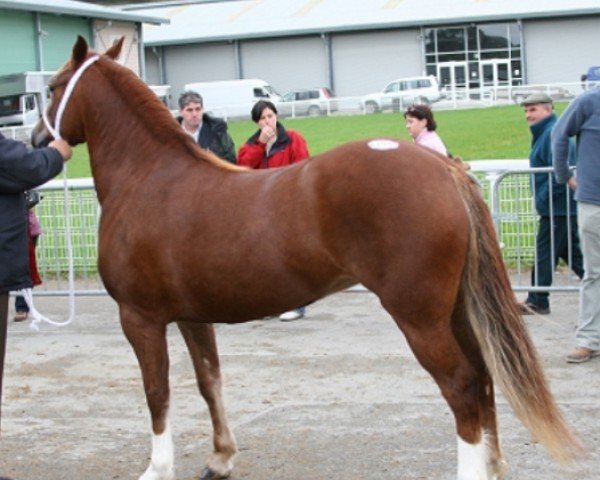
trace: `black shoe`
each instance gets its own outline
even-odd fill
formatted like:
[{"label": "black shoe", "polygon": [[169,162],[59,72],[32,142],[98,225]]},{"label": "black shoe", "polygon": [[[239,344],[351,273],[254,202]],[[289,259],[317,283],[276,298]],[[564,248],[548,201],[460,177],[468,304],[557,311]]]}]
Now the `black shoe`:
[{"label": "black shoe", "polygon": [[545,315],[550,314],[550,307],[543,307],[527,302],[518,304],[521,315],[533,315],[531,314]]}]

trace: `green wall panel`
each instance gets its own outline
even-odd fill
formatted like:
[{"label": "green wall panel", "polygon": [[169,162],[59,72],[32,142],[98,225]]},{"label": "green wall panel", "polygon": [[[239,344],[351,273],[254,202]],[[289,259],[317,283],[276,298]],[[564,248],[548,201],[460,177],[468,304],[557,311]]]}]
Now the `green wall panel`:
[{"label": "green wall panel", "polygon": [[91,33],[90,20],[78,17],[70,17],[50,15],[41,15],[42,30],[46,33],[43,37],[43,66],[44,70],[53,71],[61,67],[69,57],[76,39],[77,35],[81,35],[91,44]]},{"label": "green wall panel", "polygon": [[0,75],[37,70],[35,31],[35,24],[33,14],[25,12],[17,12],[0,9],[0,54]]}]

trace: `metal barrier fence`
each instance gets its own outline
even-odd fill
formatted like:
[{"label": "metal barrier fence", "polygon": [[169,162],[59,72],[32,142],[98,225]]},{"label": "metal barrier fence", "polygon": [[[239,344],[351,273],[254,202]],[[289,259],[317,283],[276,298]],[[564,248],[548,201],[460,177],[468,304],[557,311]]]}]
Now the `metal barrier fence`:
[{"label": "metal barrier fence", "polygon": [[[489,179],[489,203],[503,253],[504,260],[511,273],[512,288],[517,291],[579,291],[579,279],[562,260],[552,268],[552,286],[539,286],[538,271],[532,279],[531,268],[537,261],[536,237],[539,220],[534,201],[536,192],[532,180],[535,175],[547,176],[549,188],[548,195],[549,200],[550,240],[550,251],[554,252],[556,242],[555,235],[556,227],[553,212],[557,207],[564,207],[567,215],[576,214],[576,206],[570,200],[570,195],[565,196],[565,205],[555,205],[552,200],[554,196],[552,177],[553,171],[552,167],[542,168],[519,168],[516,164],[511,171],[499,172]],[[568,234],[567,257],[572,258],[573,249],[570,222],[566,222]]]},{"label": "metal barrier fence", "polygon": [[[76,290],[78,295],[95,295],[106,294],[97,270],[97,237],[100,215],[100,209],[92,179],[68,180],[68,206],[70,217],[74,272],[77,283]],[[43,198],[35,208],[35,212],[40,222],[43,233],[39,238],[36,250],[39,271],[44,283],[35,289],[36,293],[48,295],[65,295],[68,290],[68,255],[66,241],[66,230],[63,180],[54,180],[39,188]]]},{"label": "metal barrier fence", "polygon": [[[472,171],[481,180],[484,196],[490,206],[501,245],[504,260],[511,274],[514,290],[541,290],[531,283],[530,272],[536,258],[535,246],[538,218],[534,205],[530,182],[531,173],[550,175],[551,169],[529,169],[527,160],[491,160],[471,162]],[[97,234],[100,214],[92,179],[68,180],[69,204],[74,252],[74,264],[78,295],[98,295],[106,293],[97,271]],[[43,233],[39,240],[37,250],[38,264],[44,283],[35,290],[37,294],[50,295],[66,295],[68,288],[67,280],[68,262],[66,247],[63,182],[55,179],[39,189],[44,197],[35,210],[43,229]],[[558,265],[559,274],[552,287],[542,290],[573,291],[578,289],[578,278],[565,274],[567,267]]]},{"label": "metal barrier fence", "polygon": [[30,144],[31,133],[34,126],[15,126],[13,127],[4,127],[0,128],[0,132],[7,138],[18,140],[29,146]]}]

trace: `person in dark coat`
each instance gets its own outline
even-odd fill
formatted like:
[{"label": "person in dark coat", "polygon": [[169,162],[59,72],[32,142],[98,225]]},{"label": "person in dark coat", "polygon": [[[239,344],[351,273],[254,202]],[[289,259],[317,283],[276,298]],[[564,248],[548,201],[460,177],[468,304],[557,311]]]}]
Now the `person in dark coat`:
[{"label": "person in dark coat", "polygon": [[221,158],[231,163],[236,164],[236,154],[234,142],[227,131],[227,125],[225,121],[210,116],[204,112],[204,108],[202,96],[196,92],[188,91],[184,91],[180,96],[178,101],[179,105],[179,115],[178,120],[185,132],[192,136],[201,147],[214,153]]},{"label": "person in dark coat", "polygon": [[2,396],[2,381],[3,377],[8,317],[9,292],[32,287],[29,261],[27,211],[25,192],[42,184],[56,176],[62,170],[64,161],[68,160],[72,154],[70,146],[63,140],[54,140],[46,148],[30,151],[21,142],[5,138],[0,132],[0,407]]},{"label": "person in dark coat", "polygon": [[[564,260],[578,277],[582,278],[584,274],[583,258],[580,246],[577,217],[577,205],[572,191],[565,186],[557,183],[555,176],[544,173],[540,173],[532,175],[532,184],[535,195],[535,207],[540,217],[538,232],[536,238],[536,263],[532,269],[531,280],[532,285],[548,286],[552,284],[554,270],[560,258]],[[529,159],[531,168],[552,166],[551,132],[557,121],[553,108],[552,98],[543,93],[533,93],[521,103],[532,134],[532,143]],[[530,291],[521,309],[522,314],[550,314],[549,291]],[[569,152],[569,164],[575,165],[575,149],[573,144]]]}]

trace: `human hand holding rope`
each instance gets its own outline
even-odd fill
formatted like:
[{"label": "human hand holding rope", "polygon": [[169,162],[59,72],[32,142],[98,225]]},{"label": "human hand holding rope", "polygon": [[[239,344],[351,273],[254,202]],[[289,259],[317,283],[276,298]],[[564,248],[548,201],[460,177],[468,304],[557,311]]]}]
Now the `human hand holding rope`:
[{"label": "human hand holding rope", "polygon": [[63,157],[64,161],[68,161],[72,156],[72,149],[70,145],[66,141],[62,139],[56,139],[51,141],[48,146],[53,148],[57,150],[61,155]]}]

